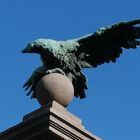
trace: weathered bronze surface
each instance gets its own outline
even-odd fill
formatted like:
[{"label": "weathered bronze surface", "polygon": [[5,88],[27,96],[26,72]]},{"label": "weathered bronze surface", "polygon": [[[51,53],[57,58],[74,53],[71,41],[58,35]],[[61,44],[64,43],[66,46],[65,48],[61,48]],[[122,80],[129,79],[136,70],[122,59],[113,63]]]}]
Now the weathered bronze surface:
[{"label": "weathered bronze surface", "polygon": [[85,91],[87,88],[87,83],[85,75],[81,71],[82,68],[95,68],[99,65],[104,64],[102,63],[116,62],[116,58],[118,58],[122,53],[124,48],[128,49],[131,48],[136,48],[140,43],[137,39],[140,39],[140,27],[136,26],[140,23],[140,19],[126,22],[122,22],[103,28],[99,29],[93,33],[80,38],[64,41],[59,41],[48,39],[39,39],[32,42],[28,44],[26,48],[21,52],[26,53],[36,53],[40,54],[43,65],[36,69],[28,80],[24,85],[26,90],[30,89],[27,95],[33,94],[30,96],[36,98],[35,89],[37,84],[40,79],[44,76],[51,73],[59,73],[64,75],[68,77],[72,81],[74,88],[74,93],[76,97],[85,98]]}]

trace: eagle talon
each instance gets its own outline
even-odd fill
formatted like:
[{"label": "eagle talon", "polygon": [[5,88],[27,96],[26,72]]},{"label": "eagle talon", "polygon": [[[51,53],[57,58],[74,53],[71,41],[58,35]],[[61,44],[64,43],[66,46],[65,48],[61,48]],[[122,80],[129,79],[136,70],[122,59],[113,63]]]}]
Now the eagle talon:
[{"label": "eagle talon", "polygon": [[65,72],[62,70],[58,68],[54,68],[56,69],[47,70],[46,73],[46,74],[57,73],[61,74],[65,76],[66,76]]}]

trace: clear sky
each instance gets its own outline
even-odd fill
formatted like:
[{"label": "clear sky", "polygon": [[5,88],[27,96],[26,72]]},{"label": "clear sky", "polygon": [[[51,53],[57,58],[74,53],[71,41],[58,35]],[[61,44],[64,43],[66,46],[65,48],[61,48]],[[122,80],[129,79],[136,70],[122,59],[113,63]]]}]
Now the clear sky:
[{"label": "clear sky", "polygon": [[[38,55],[28,55],[21,54],[21,50],[26,46],[26,44],[35,39],[42,38],[50,38],[60,40],[64,40],[81,36],[93,32],[100,27],[112,24],[120,21],[136,19],[140,18],[140,0],[119,0],[115,1],[111,0],[54,0],[0,0],[0,59],[0,131],[2,131],[17,124],[22,121],[22,117],[26,114],[40,107],[36,100],[31,100],[29,97],[25,96],[25,92],[22,86],[23,84],[31,74],[33,70],[41,64],[40,60]],[[87,98],[83,100],[75,99],[68,108],[69,111],[81,118],[85,128],[105,140],[114,140],[123,139],[125,140],[140,139],[140,60],[140,48],[133,50],[125,50],[123,55],[118,60],[116,64],[105,64],[95,69],[84,70],[84,72],[87,76],[89,84],[89,88],[87,92]]]}]

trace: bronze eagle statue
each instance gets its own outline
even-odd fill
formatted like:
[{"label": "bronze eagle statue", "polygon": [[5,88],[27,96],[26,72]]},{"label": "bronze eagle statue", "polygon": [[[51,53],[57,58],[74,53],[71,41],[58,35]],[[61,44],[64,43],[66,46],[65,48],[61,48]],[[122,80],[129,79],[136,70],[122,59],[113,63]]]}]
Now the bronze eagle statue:
[{"label": "bronze eagle statue", "polygon": [[50,39],[38,39],[28,44],[26,48],[21,53],[35,53],[40,54],[43,65],[36,69],[31,76],[23,86],[25,90],[29,90],[27,96],[31,94],[31,98],[36,98],[35,89],[38,82],[42,77],[48,74],[53,73],[58,73],[62,74],[66,76],[71,80],[74,87],[74,95],[77,97],[84,98],[86,97],[85,92],[87,88],[87,81],[85,75],[81,72],[82,68],[95,68],[100,65],[106,63],[112,62],[116,62],[116,59],[123,53],[123,48],[127,49],[132,48],[137,48],[140,44],[140,27],[138,26],[140,23],[140,19],[134,20],[126,22],[122,22],[118,23],[102,28],[100,28],[93,33],[87,35],[80,38],[63,41],[58,41]]}]

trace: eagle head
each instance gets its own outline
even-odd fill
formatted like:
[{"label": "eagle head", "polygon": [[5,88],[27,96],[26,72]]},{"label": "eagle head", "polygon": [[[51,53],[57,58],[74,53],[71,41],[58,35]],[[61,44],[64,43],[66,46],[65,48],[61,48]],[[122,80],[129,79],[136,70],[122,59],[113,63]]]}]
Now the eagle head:
[{"label": "eagle head", "polygon": [[47,48],[47,43],[48,45],[47,40],[48,39],[38,39],[28,44],[27,45],[22,51],[22,53],[39,53],[43,51],[43,50]]}]

